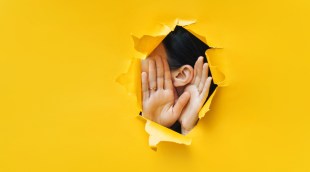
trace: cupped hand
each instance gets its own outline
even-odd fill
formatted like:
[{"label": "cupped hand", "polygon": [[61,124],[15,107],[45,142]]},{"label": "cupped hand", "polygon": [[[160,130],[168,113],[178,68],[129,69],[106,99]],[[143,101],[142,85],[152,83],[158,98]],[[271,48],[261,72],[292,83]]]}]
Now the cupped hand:
[{"label": "cupped hand", "polygon": [[203,57],[199,57],[195,64],[194,69],[194,77],[192,80],[192,82],[185,87],[184,92],[189,92],[190,94],[190,99],[187,105],[183,110],[181,115],[179,119],[182,129],[182,134],[187,134],[196,124],[198,120],[198,114],[208,96],[211,83],[212,79],[212,77],[208,77],[208,65],[207,63],[203,63]]},{"label": "cupped hand", "polygon": [[182,111],[188,102],[190,98],[190,94],[188,92],[184,92],[175,102],[175,96],[174,89],[171,78],[170,70],[166,60],[159,56],[155,56],[157,57],[147,59],[142,62],[142,69],[148,70],[142,72],[142,91],[143,105],[142,116],[164,126],[169,127],[175,123],[179,118]]}]

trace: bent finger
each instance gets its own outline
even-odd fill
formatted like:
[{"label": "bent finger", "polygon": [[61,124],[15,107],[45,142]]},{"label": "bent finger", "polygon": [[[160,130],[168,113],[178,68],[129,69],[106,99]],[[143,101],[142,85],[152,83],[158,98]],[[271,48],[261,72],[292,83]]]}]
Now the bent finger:
[{"label": "bent finger", "polygon": [[170,69],[166,59],[162,57],[162,59],[164,70],[164,89],[168,89],[171,90],[173,89],[173,85],[172,83]]},{"label": "bent finger", "polygon": [[197,60],[194,67],[195,75],[195,79],[194,83],[196,86],[200,86],[199,85],[201,78],[202,74],[203,62],[203,58],[201,55]]},{"label": "bent finger", "polygon": [[148,73],[149,69],[149,64],[148,59],[145,59],[141,61],[141,71],[144,72]]},{"label": "bent finger", "polygon": [[209,64],[205,63],[204,62],[202,72],[202,76],[200,81],[198,89],[199,91],[199,93],[201,93],[205,84],[205,82],[208,76],[208,65]]},{"label": "bent finger", "polygon": [[149,62],[149,76],[148,74],[150,91],[151,94],[155,93],[156,87],[157,86],[156,83],[156,68],[155,63],[154,61],[150,59]]},{"label": "bent finger", "polygon": [[190,100],[190,96],[191,96],[189,92],[182,92],[184,93],[180,96],[175,105],[173,108],[173,115],[177,120],[181,114],[182,111],[185,107],[189,101]]},{"label": "bent finger", "polygon": [[157,77],[157,89],[161,89],[163,88],[164,80],[163,82],[164,77],[163,79],[164,75],[164,69],[161,57],[160,56],[156,56],[158,57],[155,57]]},{"label": "bent finger", "polygon": [[212,80],[212,77],[208,77],[206,81],[205,80],[205,84],[201,94],[202,100],[204,103],[205,101],[208,96]]},{"label": "bent finger", "polygon": [[145,101],[147,100],[149,96],[149,92],[148,83],[147,74],[146,72],[142,72],[141,76],[142,78],[142,94],[143,92],[142,97],[143,95],[142,100]]}]

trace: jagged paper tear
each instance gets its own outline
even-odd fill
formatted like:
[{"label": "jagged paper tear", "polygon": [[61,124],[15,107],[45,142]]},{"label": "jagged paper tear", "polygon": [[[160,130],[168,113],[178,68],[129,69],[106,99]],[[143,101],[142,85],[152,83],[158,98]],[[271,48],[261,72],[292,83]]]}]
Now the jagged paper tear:
[{"label": "jagged paper tear", "polygon": [[[143,35],[140,39],[132,34],[135,49],[139,54],[131,60],[131,63],[128,72],[124,74],[122,74],[117,78],[117,82],[124,86],[127,90],[130,95],[135,95],[137,102],[137,114],[142,111],[141,86],[141,59],[145,59],[161,42],[165,37],[168,34],[174,29],[177,25],[185,27],[195,23],[195,20],[181,20],[177,19],[169,24],[162,24],[162,28],[155,33],[151,33],[147,35]],[[174,131],[142,117],[143,116],[139,116],[146,121],[145,129],[149,136],[149,145],[152,149],[156,150],[158,143],[163,141],[168,142],[172,142],[181,144],[190,145],[192,140],[189,136],[185,136]],[[216,56],[217,52],[221,50],[221,48],[214,48],[217,46],[213,46],[206,42],[206,38],[193,32],[188,29],[194,35],[212,48],[211,48],[206,51],[206,55],[208,62],[209,67],[213,78],[213,82],[218,85],[218,86],[209,98],[205,104],[202,108],[199,113],[199,118],[203,118],[210,109],[211,102],[219,87],[227,86],[225,79],[225,75],[220,71],[216,64],[216,59],[212,58]]]}]

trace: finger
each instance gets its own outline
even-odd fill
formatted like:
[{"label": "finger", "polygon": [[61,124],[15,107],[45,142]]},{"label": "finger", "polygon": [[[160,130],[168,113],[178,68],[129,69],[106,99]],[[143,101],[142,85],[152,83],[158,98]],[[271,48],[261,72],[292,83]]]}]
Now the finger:
[{"label": "finger", "polygon": [[173,85],[171,79],[171,75],[169,66],[166,59],[162,57],[162,59],[164,70],[164,89],[168,89],[171,90],[173,89]]},{"label": "finger", "polygon": [[182,111],[189,101],[190,99],[190,93],[188,92],[183,92],[182,94],[177,101],[174,107],[173,108],[173,115],[172,115],[174,119],[178,119],[181,114]]},{"label": "finger", "polygon": [[142,97],[143,95],[142,100],[145,101],[147,100],[149,96],[149,92],[148,83],[147,74],[146,72],[142,72],[141,76],[142,78],[142,94],[143,92]]},{"label": "finger", "polygon": [[163,87],[164,77],[163,79],[164,72],[162,60],[160,56],[156,56],[158,57],[155,57],[156,64],[157,84],[157,89],[162,89]]},{"label": "finger", "polygon": [[156,68],[155,63],[154,61],[150,59],[149,62],[149,82],[150,92],[152,95],[155,91],[156,87]]},{"label": "finger", "polygon": [[148,59],[144,59],[146,60],[142,60],[141,63],[141,70],[142,72],[146,72],[148,75],[149,68],[149,64]]},{"label": "finger", "polygon": [[205,83],[203,90],[201,94],[202,101],[205,102],[205,101],[208,96],[211,84],[212,78],[213,77],[208,77]]},{"label": "finger", "polygon": [[201,55],[197,60],[194,67],[195,73],[195,79],[194,83],[196,86],[200,86],[199,85],[201,79],[203,64],[203,58]]},{"label": "finger", "polygon": [[209,64],[205,63],[204,62],[202,72],[202,76],[200,81],[198,89],[199,93],[201,93],[205,84],[205,82],[208,76],[208,65]]}]

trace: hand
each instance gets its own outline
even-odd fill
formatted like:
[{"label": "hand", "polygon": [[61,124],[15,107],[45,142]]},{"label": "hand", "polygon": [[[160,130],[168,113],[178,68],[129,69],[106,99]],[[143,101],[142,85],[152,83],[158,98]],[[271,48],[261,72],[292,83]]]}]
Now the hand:
[{"label": "hand", "polygon": [[190,94],[188,92],[184,92],[177,100],[175,104],[175,97],[173,83],[172,85],[170,70],[166,60],[159,56],[156,56],[154,59],[150,58],[142,62],[142,69],[148,69],[148,72],[142,71],[142,85],[143,109],[142,116],[164,126],[169,127],[173,125],[177,121],[180,116],[181,112],[188,102],[190,98]]},{"label": "hand", "polygon": [[184,108],[179,120],[180,123],[182,128],[182,134],[187,134],[196,124],[198,120],[198,114],[208,96],[209,91],[212,79],[212,77],[208,77],[208,65],[207,63],[203,63],[203,57],[199,57],[195,64],[194,69],[194,77],[191,83],[185,87],[184,92],[188,92],[191,94],[189,102],[185,108]]}]

